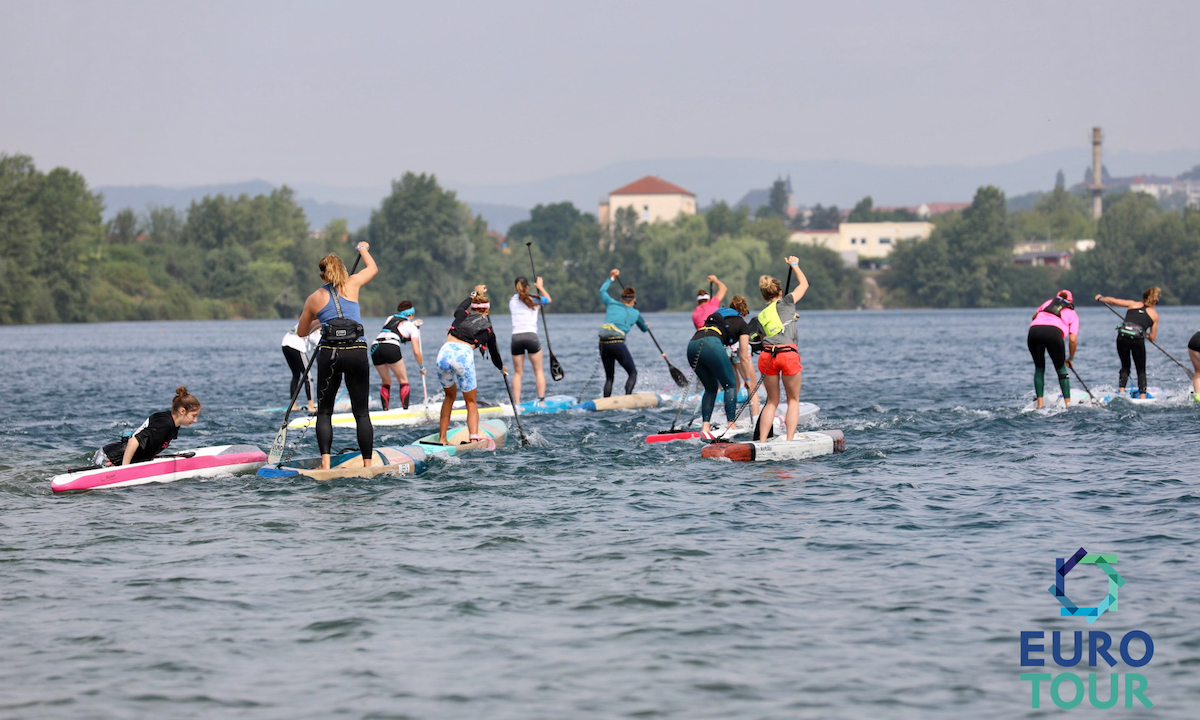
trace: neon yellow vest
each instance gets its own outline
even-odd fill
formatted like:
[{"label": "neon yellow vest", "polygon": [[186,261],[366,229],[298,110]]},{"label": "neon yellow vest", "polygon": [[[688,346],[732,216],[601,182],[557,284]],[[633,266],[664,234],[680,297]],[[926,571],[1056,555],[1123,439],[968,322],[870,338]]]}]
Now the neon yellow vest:
[{"label": "neon yellow vest", "polygon": [[777,308],[778,300],[769,304],[759,313],[757,317],[764,330],[764,337],[772,337],[781,333],[784,328],[784,324],[779,315]]}]

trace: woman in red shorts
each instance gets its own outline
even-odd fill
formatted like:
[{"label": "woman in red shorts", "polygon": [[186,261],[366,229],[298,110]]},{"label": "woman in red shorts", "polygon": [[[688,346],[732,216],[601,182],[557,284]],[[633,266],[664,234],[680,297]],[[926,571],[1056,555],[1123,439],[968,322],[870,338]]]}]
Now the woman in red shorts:
[{"label": "woman in red shorts", "polygon": [[763,381],[767,394],[767,401],[760,419],[758,440],[765,441],[771,429],[779,399],[779,379],[781,375],[788,405],[785,418],[787,440],[793,440],[799,417],[799,395],[801,387],[801,360],[798,349],[795,303],[801,299],[810,285],[799,266],[797,256],[785,258],[797,280],[797,287],[785,296],[780,280],[765,274],[759,278],[760,293],[767,305],[757,317],[764,330],[763,350],[758,359],[758,369],[764,376]]}]

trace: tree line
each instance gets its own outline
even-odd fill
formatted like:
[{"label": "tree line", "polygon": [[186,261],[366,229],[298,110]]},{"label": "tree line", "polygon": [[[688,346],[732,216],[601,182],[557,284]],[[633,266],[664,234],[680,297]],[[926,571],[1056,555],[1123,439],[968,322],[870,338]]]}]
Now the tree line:
[{"label": "tree line", "polygon": [[[1085,298],[1099,293],[1136,298],[1149,286],[1161,286],[1164,304],[1200,304],[1200,210],[1190,207],[1177,212],[1161,207],[1151,195],[1131,192],[1108,194],[1104,199],[1104,211],[1098,223],[1090,218],[1088,200],[1059,187],[1041,197],[1030,211],[1008,212],[1004,193],[993,186],[979,188],[969,208],[934,219],[937,226],[929,238],[899,241],[889,257],[890,267],[880,279],[890,293],[888,304],[898,307],[971,308],[1035,305],[1052,296],[1057,289],[1067,288]],[[1013,251],[1015,242],[1042,239],[1095,239],[1095,248],[1073,254],[1069,271],[1053,267],[1015,266]]]},{"label": "tree line", "polygon": [[[787,201],[781,187],[773,189],[771,211],[751,213],[718,201],[700,215],[682,216],[671,222],[642,223],[632,209],[619,210],[608,227],[568,202],[538,205],[502,239],[430,174],[408,173],[396,180],[367,225],[353,232],[340,220],[314,232],[287,186],[262,196],[208,196],[181,211],[168,207],[120,210],[110,222],[102,223],[103,201],[78,173],[62,168],[41,173],[29,157],[0,155],[0,324],[132,320],[296,317],[306,296],[318,285],[317,261],[329,251],[351,263],[356,241],[368,240],[382,272],[361,294],[364,313],[377,316],[390,312],[401,299],[412,300],[422,314],[447,315],[479,281],[490,285],[498,313],[506,312],[514,276],[531,274],[527,244],[559,312],[601,312],[597,290],[611,268],[620,267],[622,280],[637,287],[639,307],[647,311],[688,309],[711,272],[756,306],[759,274],[784,275],[783,255],[797,254],[812,286],[799,306],[809,309],[854,308],[862,301],[863,274],[830,250],[789,242],[789,219],[774,206]],[[1200,212],[1162,210],[1150,197],[1132,193],[1106,198],[1105,216],[1098,225],[1089,220],[1086,200],[1059,188],[1041,197],[1031,211],[1009,212],[1002,191],[985,186],[967,209],[935,218],[936,228],[929,239],[898,241],[880,281],[888,291],[887,304],[897,307],[989,307],[1034,304],[1065,285],[1087,296],[1096,292],[1133,296],[1149,285],[1162,286],[1164,303],[1200,303]],[[1072,270],[1014,266],[1012,248],[1017,239],[1095,237],[1096,249],[1075,256]],[[882,219],[868,196],[851,213],[857,219]],[[813,216],[823,222],[840,221],[840,212]]]},{"label": "tree line", "polygon": [[861,276],[856,269],[844,267],[835,253],[819,248],[788,246],[788,229],[778,218],[753,218],[726,205],[704,216],[681,217],[673,223],[641,224],[632,210],[620,212],[609,228],[567,202],[537,206],[526,220],[511,227],[506,244],[432,175],[408,173],[396,181],[366,226],[352,232],[339,220],[314,233],[287,186],[262,196],[207,196],[181,212],[168,206],[121,210],[107,223],[102,223],[103,199],[89,190],[82,175],[60,167],[43,174],[28,156],[0,156],[0,324],[27,323],[297,317],[305,298],[318,284],[317,263],[326,253],[335,252],[351,265],[356,241],[368,240],[382,271],[360,296],[365,314],[386,315],[402,299],[412,300],[423,314],[449,314],[475,283],[488,283],[503,314],[517,274],[530,276],[527,242],[559,312],[598,312],[603,309],[596,292],[611,267],[621,267],[623,280],[639,288],[639,306],[648,311],[688,308],[710,272],[719,275],[731,290],[755,301],[759,273],[783,274],[785,253],[798,253],[814,287],[804,300],[810,308],[853,307],[861,300]]}]

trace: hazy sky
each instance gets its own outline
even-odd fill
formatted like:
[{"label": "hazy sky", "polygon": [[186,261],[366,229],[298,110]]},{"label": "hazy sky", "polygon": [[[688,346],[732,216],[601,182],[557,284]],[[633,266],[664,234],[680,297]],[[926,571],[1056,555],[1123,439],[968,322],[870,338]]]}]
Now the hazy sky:
[{"label": "hazy sky", "polygon": [[1061,1],[917,2],[846,0],[815,2],[429,2],[213,2],[0,1],[0,152],[30,154],[43,170],[61,164],[83,172],[91,184],[197,184],[251,179],[351,186],[380,185],[408,170],[433,171],[444,179],[473,184],[505,184],[594,169],[620,160],[709,156],[791,160],[840,159],[890,164],[990,164],[1087,143],[1090,126],[1103,125],[1109,148],[1148,151],[1198,147],[1200,120],[1200,2]]}]

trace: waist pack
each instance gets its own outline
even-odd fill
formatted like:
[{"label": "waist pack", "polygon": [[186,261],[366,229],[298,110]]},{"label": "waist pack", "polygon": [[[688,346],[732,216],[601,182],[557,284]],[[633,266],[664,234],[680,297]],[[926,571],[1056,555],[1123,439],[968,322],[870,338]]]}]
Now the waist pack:
[{"label": "waist pack", "polygon": [[328,347],[349,347],[361,344],[364,333],[363,326],[357,321],[344,317],[336,290],[332,289],[330,291],[338,316],[322,324],[321,345]]},{"label": "waist pack", "polygon": [[626,334],[614,325],[609,323],[602,325],[599,331],[599,337],[602,342],[616,342],[625,340]]},{"label": "waist pack", "polygon": [[1140,325],[1126,321],[1117,327],[1118,337],[1129,340],[1139,340],[1145,337],[1146,328]]}]

